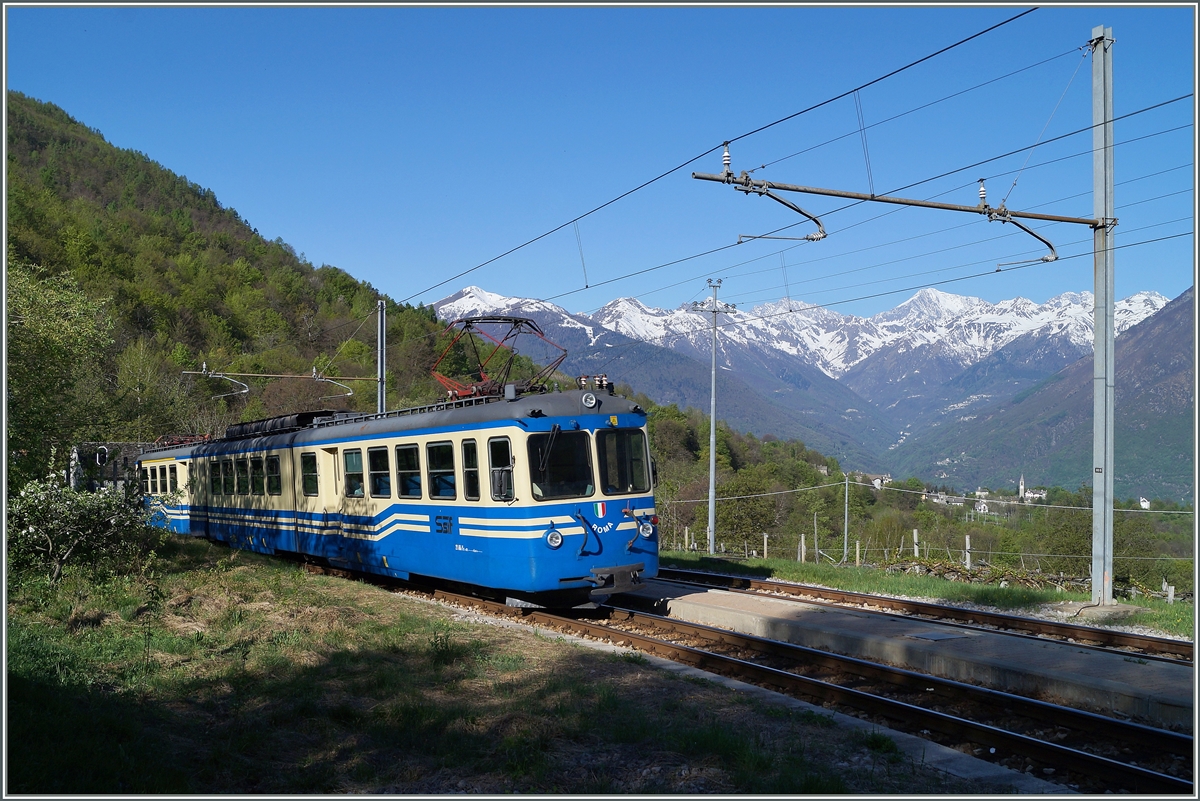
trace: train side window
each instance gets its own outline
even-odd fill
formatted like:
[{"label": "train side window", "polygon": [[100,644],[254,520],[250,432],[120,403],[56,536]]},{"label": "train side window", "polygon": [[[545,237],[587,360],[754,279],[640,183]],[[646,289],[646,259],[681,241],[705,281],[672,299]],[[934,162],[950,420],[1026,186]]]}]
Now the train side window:
[{"label": "train side window", "polygon": [[234,465],[232,460],[222,460],[221,465],[223,495],[235,495],[234,474]]},{"label": "train side window", "polygon": [[431,443],[427,447],[427,466],[431,498],[453,499],[457,497],[453,443]]},{"label": "train side window", "polygon": [[387,448],[370,448],[368,452],[368,463],[371,497],[391,498],[391,481],[388,454]]},{"label": "train side window", "polygon": [[464,488],[464,497],[468,500],[477,501],[480,497],[480,491],[477,444],[473,438],[462,441],[462,453]]},{"label": "train side window", "polygon": [[347,497],[364,497],[364,488],[362,454],[361,449],[351,449],[343,452],[345,471],[345,488]]},{"label": "train side window", "polygon": [[143,467],[141,470],[142,486],[142,493],[145,495],[150,493],[150,477],[149,479],[150,472],[148,469]]},{"label": "train side window", "polygon": [[318,495],[318,479],[317,456],[315,452],[301,453],[302,492],[306,496],[314,496]]},{"label": "train side window", "polygon": [[170,465],[168,470],[169,482],[169,491],[174,493],[178,488],[178,474],[176,465]]},{"label": "train side window", "polygon": [[157,467],[151,467],[149,470],[150,481],[149,486],[149,494],[156,495],[158,494],[158,471]]},{"label": "train side window", "polygon": [[239,459],[234,461],[236,480],[236,494],[241,495],[250,495],[249,472],[249,465],[247,459]]},{"label": "train side window", "polygon": [[419,459],[419,450],[417,445],[397,445],[396,450],[398,497],[405,498],[422,498],[421,477]]},{"label": "train side window", "polygon": [[651,478],[644,433],[638,429],[623,429],[619,430],[601,430],[596,434],[601,487],[605,495],[648,492],[651,487]]},{"label": "train side window", "polygon": [[210,483],[210,491],[212,495],[217,496],[222,495],[222,488],[220,466],[219,462],[214,461],[209,463]]},{"label": "train side window", "polygon": [[266,456],[265,461],[266,485],[267,494],[277,496],[282,494],[282,482],[280,468],[280,457],[276,455],[274,456]]},{"label": "train side window", "polygon": [[265,478],[263,460],[261,457],[250,458],[250,490],[252,495],[259,496],[264,495],[264,490]]},{"label": "train side window", "polygon": [[491,496],[494,500],[505,501],[512,501],[515,497],[513,482],[513,462],[510,440],[506,437],[489,439],[488,443]]}]

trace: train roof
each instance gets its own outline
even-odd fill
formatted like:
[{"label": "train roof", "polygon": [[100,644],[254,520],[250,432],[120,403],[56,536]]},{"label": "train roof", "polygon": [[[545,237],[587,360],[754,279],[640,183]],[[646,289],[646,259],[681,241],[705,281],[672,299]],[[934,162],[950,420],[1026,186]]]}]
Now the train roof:
[{"label": "train roof", "polygon": [[[520,395],[513,398],[498,396],[484,396],[450,400],[428,405],[379,413],[364,413],[329,410],[302,412],[233,425],[227,428],[225,437],[173,445],[147,450],[141,457],[146,459],[224,451],[233,442],[267,439],[279,445],[323,440],[346,435],[358,436],[436,428],[492,424],[505,420],[562,417],[568,418],[592,415],[645,414],[641,406],[622,396],[577,389]],[[585,405],[585,397],[590,395],[596,400],[592,407]]]}]

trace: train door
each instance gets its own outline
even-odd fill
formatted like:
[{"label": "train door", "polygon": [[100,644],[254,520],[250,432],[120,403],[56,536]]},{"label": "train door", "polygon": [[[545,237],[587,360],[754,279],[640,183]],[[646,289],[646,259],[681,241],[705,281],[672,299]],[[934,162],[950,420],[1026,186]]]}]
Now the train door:
[{"label": "train door", "polygon": [[296,551],[324,555],[327,550],[325,543],[327,535],[340,533],[339,506],[340,481],[337,469],[337,448],[306,447],[302,445],[292,448],[292,474],[293,478],[296,516]]},{"label": "train door", "polygon": [[341,450],[338,466],[341,470],[341,490],[339,499],[340,522],[343,535],[358,539],[369,537],[374,533],[373,506],[368,489],[368,479],[367,463],[370,456],[363,447],[348,447]]}]

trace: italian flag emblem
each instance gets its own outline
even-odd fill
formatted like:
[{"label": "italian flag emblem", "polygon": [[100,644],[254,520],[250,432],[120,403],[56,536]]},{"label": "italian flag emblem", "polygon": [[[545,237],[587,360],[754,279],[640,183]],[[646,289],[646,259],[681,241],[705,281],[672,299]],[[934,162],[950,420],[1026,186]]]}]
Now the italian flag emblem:
[{"label": "italian flag emblem", "polygon": [[604,518],[606,511],[606,502],[599,502],[594,504],[594,511],[595,515],[599,518]]}]

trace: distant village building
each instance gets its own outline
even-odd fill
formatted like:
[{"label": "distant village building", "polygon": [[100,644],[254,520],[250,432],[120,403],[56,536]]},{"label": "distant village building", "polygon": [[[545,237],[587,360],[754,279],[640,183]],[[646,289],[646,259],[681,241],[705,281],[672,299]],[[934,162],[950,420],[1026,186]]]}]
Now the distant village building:
[{"label": "distant village building", "polygon": [[1047,496],[1047,491],[1043,489],[1026,489],[1025,482],[1023,474],[1021,474],[1019,484],[1018,499],[1024,503],[1028,503],[1035,500],[1045,500]]},{"label": "distant village building", "polygon": [[827,465],[823,464],[812,465],[820,474],[827,476],[829,473]]},{"label": "distant village building", "polygon": [[891,474],[859,474],[861,482],[864,479],[873,485],[876,490],[881,490],[884,484],[891,483],[892,479]]}]

